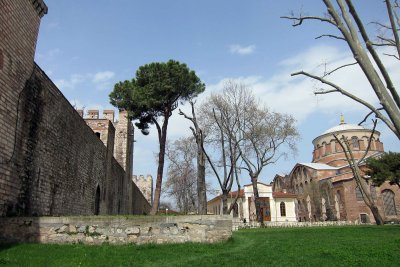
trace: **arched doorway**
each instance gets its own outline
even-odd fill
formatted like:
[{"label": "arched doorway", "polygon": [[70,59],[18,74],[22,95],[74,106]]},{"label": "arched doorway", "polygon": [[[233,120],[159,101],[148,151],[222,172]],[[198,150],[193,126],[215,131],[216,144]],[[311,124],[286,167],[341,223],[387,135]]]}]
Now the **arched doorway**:
[{"label": "arched doorway", "polygon": [[382,194],[384,206],[384,211],[386,216],[394,216],[397,214],[396,209],[394,197],[395,196],[394,192],[388,189],[386,189],[382,191]]},{"label": "arched doorway", "polygon": [[96,189],[95,202],[95,208],[94,213],[95,215],[99,215],[100,209],[100,188],[98,185]]},{"label": "arched doorway", "polygon": [[234,218],[238,217],[239,213],[238,205],[236,202],[233,206],[233,217],[236,217]]}]

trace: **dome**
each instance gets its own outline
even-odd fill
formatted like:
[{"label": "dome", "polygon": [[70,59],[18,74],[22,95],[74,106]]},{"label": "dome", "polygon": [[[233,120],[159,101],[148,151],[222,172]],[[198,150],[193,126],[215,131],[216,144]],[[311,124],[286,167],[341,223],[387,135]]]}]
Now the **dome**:
[{"label": "dome", "polygon": [[345,124],[345,123],[333,127],[329,129],[322,133],[322,135],[323,135],[336,132],[351,130],[367,130],[363,127],[355,124]]}]

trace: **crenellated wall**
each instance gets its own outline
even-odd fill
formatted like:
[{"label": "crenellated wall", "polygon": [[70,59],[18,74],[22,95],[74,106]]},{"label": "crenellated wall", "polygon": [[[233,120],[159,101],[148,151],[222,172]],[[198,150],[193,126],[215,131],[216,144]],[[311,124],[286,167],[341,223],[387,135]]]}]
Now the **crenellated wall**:
[{"label": "crenellated wall", "polygon": [[[76,111],[45,73],[33,61],[40,19],[48,10],[42,0],[1,0],[0,5],[0,216],[25,216],[118,214],[147,213],[150,208],[149,203],[144,203],[144,196],[137,194],[138,190],[131,179],[133,148],[133,131],[132,126],[124,111],[120,112],[119,122],[114,124],[109,119],[114,117],[113,112],[105,111],[105,119],[99,119],[98,110],[89,111],[90,121],[82,119],[83,111]],[[100,131],[100,137],[94,131]]]}]

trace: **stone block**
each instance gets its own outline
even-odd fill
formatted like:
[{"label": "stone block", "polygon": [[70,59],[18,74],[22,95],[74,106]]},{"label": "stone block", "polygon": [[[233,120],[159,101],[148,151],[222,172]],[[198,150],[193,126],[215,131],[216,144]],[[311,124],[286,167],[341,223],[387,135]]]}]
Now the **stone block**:
[{"label": "stone block", "polygon": [[125,231],[126,234],[129,235],[138,235],[140,232],[140,228],[138,227],[128,227]]}]

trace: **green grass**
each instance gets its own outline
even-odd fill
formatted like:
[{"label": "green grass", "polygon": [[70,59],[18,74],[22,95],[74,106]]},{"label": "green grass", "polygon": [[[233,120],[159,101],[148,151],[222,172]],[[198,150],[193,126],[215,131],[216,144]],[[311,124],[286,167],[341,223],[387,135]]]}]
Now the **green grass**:
[{"label": "green grass", "polygon": [[136,246],[132,245],[118,246],[105,245],[101,246],[28,244],[5,246],[0,246],[0,266],[200,266],[204,267],[209,266],[400,266],[400,226],[361,226],[353,227],[298,228],[276,228],[241,230],[233,234],[233,238],[226,242],[211,245],[205,244],[151,245]]}]

